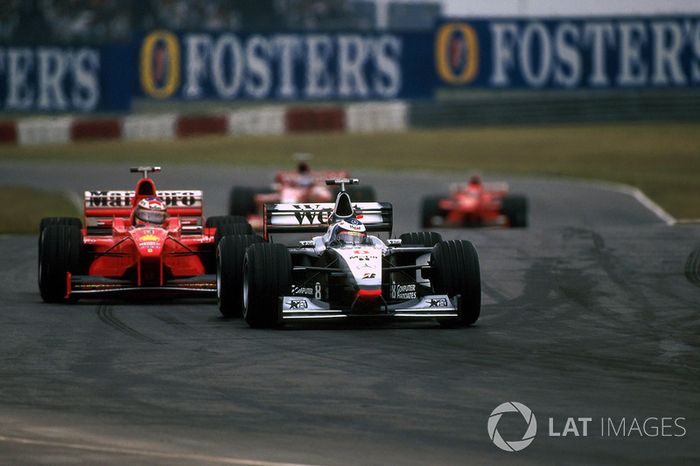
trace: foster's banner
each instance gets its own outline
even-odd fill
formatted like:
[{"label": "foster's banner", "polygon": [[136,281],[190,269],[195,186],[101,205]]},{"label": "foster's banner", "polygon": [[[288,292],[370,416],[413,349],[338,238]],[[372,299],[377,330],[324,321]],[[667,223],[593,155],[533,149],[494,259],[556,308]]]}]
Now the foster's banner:
[{"label": "foster's banner", "polygon": [[431,97],[435,74],[429,65],[432,55],[431,34],[335,33],[262,34],[250,33],[177,33],[158,29],[144,36],[138,45],[139,79],[137,87],[139,96],[161,99],[178,98],[189,100],[207,99],[228,100],[333,100],[390,99],[412,97]]},{"label": "foster's banner", "polygon": [[132,57],[129,46],[95,47],[72,47],[48,45],[36,46],[0,46],[0,110],[14,112],[70,112],[121,111],[129,109],[132,91],[130,84],[133,79],[133,68]]},{"label": "foster's banner", "polygon": [[700,17],[633,17],[601,18],[556,19],[477,19],[449,20],[438,24],[434,35],[434,66],[439,86],[486,88],[603,88],[666,88],[699,86],[700,82]]}]

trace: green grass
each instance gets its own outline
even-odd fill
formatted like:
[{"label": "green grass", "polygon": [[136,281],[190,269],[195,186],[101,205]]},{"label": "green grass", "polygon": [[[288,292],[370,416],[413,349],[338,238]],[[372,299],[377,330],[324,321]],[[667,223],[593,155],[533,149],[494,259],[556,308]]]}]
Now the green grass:
[{"label": "green grass", "polygon": [[3,207],[0,211],[0,233],[9,234],[37,233],[41,218],[58,216],[69,217],[78,217],[82,215],[75,206],[65,194],[48,191],[39,190],[27,187],[11,187],[0,187],[0,203]]},{"label": "green grass", "polygon": [[289,166],[291,153],[308,152],[314,154],[314,166],[355,169],[372,168],[391,170],[427,169],[448,172],[477,170],[490,174],[496,173],[594,179],[631,184],[640,188],[672,214],[680,218],[700,218],[700,123],[631,123],[626,124],[602,124],[476,128],[440,130],[416,130],[401,134],[344,134],[322,133],[268,137],[248,136],[195,138],[173,142],[90,142],[67,146],[0,147],[0,160],[60,160],[80,162],[118,161],[160,164],[189,163]]}]

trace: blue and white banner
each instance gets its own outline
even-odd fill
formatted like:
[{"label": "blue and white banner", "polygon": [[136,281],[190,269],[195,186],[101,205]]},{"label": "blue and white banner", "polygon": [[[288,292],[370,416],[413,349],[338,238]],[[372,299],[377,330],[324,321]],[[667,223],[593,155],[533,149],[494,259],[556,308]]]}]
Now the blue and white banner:
[{"label": "blue and white banner", "polygon": [[132,57],[129,46],[99,47],[72,47],[48,45],[36,46],[19,46],[0,46],[0,110],[11,112],[70,112],[121,111],[129,109],[132,91],[131,86],[133,70]]},{"label": "blue and white banner", "polygon": [[438,24],[434,39],[435,47],[434,66],[439,86],[486,88],[552,88],[556,89],[595,88],[607,89],[692,87],[700,85],[700,17],[647,17],[528,19],[469,19],[445,21]]},{"label": "blue and white banner", "polygon": [[150,33],[138,41],[139,79],[137,87],[139,96],[161,99],[178,98],[189,100],[209,99],[228,100],[340,100],[389,99],[431,96],[434,76],[429,65],[432,54],[431,34],[384,34],[354,33],[340,34],[310,33],[286,34],[224,33],[181,33],[159,30]]}]

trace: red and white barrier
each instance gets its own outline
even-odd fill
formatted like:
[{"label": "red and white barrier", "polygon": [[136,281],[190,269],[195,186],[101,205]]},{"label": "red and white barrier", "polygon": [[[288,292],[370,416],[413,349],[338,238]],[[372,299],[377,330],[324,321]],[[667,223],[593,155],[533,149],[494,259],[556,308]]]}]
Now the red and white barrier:
[{"label": "red and white barrier", "polygon": [[398,101],[394,102],[374,102],[351,104],[346,107],[345,112],[348,132],[361,132],[365,133],[369,132],[396,131],[405,131],[408,127],[408,107],[405,102]]},{"label": "red and white barrier", "polygon": [[169,140],[175,138],[176,131],[175,130],[177,114],[165,114],[163,115],[136,115],[124,117],[122,127],[122,138],[129,140],[159,140],[164,139]]},{"label": "red and white barrier", "polygon": [[285,133],[285,116],[287,109],[282,106],[269,106],[254,108],[237,110],[228,114],[227,119],[228,124],[227,133],[235,135],[239,134],[254,135],[279,135]]},{"label": "red and white barrier", "polygon": [[13,121],[0,121],[0,144],[36,145],[41,144],[64,144],[76,141],[113,139],[138,140],[168,140],[214,134],[247,135],[279,135],[289,133],[326,131],[349,132],[405,131],[408,127],[408,106],[403,102],[370,102],[349,104],[345,106],[335,105],[301,106],[272,106],[254,107],[233,111],[227,114],[179,115],[175,114],[133,115],[117,118],[32,117]]}]

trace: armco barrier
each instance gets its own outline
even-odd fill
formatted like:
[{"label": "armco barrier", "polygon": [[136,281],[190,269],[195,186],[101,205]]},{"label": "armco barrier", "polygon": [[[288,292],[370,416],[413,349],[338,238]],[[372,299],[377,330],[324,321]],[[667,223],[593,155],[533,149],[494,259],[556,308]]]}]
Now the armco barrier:
[{"label": "armco barrier", "polygon": [[239,134],[258,135],[275,135],[284,134],[285,130],[285,120],[286,108],[282,106],[268,106],[237,110],[228,114],[228,133],[235,135]]},{"label": "armco barrier", "polygon": [[121,126],[119,121],[115,119],[100,119],[98,120],[84,120],[74,121],[70,129],[71,140],[75,141],[82,140],[105,139],[117,139],[121,137]]},{"label": "armco barrier", "polygon": [[0,143],[37,144],[54,144],[96,139],[167,140],[211,134],[252,135],[276,135],[292,132],[333,131],[362,132],[391,131],[404,131],[407,127],[408,107],[404,102],[355,103],[344,106],[304,106],[289,108],[282,106],[255,107],[233,111],[227,114],[181,115],[174,114],[132,115],[122,118],[100,118],[46,117],[21,119],[17,122],[11,121],[0,122]]},{"label": "armco barrier", "polygon": [[165,114],[163,115],[135,115],[126,117],[123,122],[122,131],[122,137],[129,140],[149,140],[174,139],[176,134],[176,121],[178,117],[176,114]]},{"label": "armco barrier", "polygon": [[187,137],[200,135],[217,134],[225,134],[227,131],[227,117],[219,115],[195,115],[191,116],[182,116],[176,120],[176,135],[179,137]]},{"label": "armco barrier", "polygon": [[4,121],[0,123],[0,143],[11,144],[17,143],[17,124],[13,121]]},{"label": "armco barrier", "polygon": [[18,121],[18,144],[23,145],[50,144],[60,144],[69,143],[71,139],[70,129],[74,120],[70,117],[59,117],[57,118],[43,117],[23,120]]},{"label": "armco barrier", "polygon": [[510,91],[465,93],[447,96],[433,102],[417,102],[410,105],[409,124],[410,128],[433,128],[460,127],[473,125],[575,123],[617,121],[700,121],[700,91],[673,91],[560,91],[524,92]]},{"label": "armco barrier", "polygon": [[397,101],[395,102],[374,102],[351,104],[346,107],[346,124],[348,132],[402,131],[405,131],[408,126],[408,106],[405,102]]},{"label": "armco barrier", "polygon": [[288,109],[286,113],[286,132],[328,131],[343,131],[345,128],[345,112],[343,108],[337,107],[299,107]]}]

